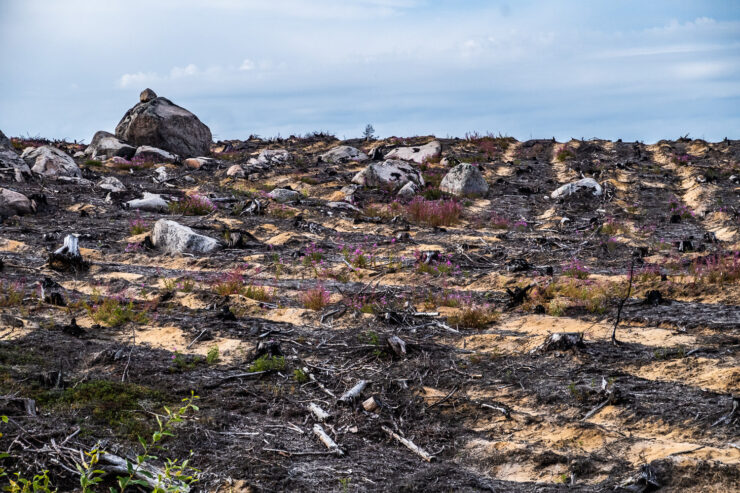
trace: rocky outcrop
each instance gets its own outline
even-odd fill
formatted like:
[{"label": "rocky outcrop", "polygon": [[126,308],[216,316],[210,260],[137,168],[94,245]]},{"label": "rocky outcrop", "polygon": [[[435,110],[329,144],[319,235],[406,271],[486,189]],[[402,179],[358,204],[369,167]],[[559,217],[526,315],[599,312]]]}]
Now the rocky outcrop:
[{"label": "rocky outcrop", "polygon": [[226,175],[232,177],[240,178],[244,178],[245,174],[244,170],[241,165],[237,164],[234,164],[227,170]]},{"label": "rocky outcrop", "polygon": [[162,97],[155,97],[149,100],[150,94],[145,98],[142,92],[143,101],[128,110],[117,126],[115,132],[116,137],[135,146],[150,146],[165,150],[185,158],[208,155],[212,137],[209,128],[198,119],[194,114]]},{"label": "rocky outcrop", "polygon": [[369,159],[367,155],[358,149],[350,146],[343,145],[334,148],[320,156],[321,161],[330,164],[341,164],[353,161],[365,161]]},{"label": "rocky outcrop", "polygon": [[114,135],[105,131],[99,131],[95,133],[89,146],[85,149],[84,154],[93,159],[100,160],[105,160],[114,157],[121,157],[125,159],[131,159],[136,151],[136,148],[123,142]]},{"label": "rocky outcrop", "polygon": [[81,177],[81,171],[71,156],[60,150],[51,146],[42,146],[37,148],[29,147],[25,149],[21,156],[30,167],[32,172],[46,177],[56,177],[60,176]]},{"label": "rocky outcrop", "polygon": [[593,190],[593,196],[600,196],[602,193],[602,187],[592,178],[583,178],[583,179],[563,185],[551,193],[551,198],[555,199],[568,196],[584,188],[589,188]]},{"label": "rocky outcrop", "polygon": [[441,182],[439,188],[443,191],[458,196],[468,196],[468,197],[485,195],[488,191],[489,187],[477,166],[467,163],[461,163],[450,170],[444,177]]},{"label": "rocky outcrop", "polygon": [[395,189],[402,187],[411,181],[418,186],[424,186],[424,181],[421,172],[406,162],[398,160],[387,160],[381,163],[373,163],[369,165],[364,169],[356,174],[352,179],[352,183],[369,187],[384,187],[389,186]]},{"label": "rocky outcrop", "polygon": [[151,89],[147,88],[140,93],[140,102],[145,103],[157,98],[157,94]]},{"label": "rocky outcrop", "polygon": [[151,235],[152,244],[168,253],[189,253],[200,254],[209,253],[217,249],[221,246],[217,240],[194,232],[191,228],[169,220],[161,219],[156,222]]},{"label": "rocky outcrop", "polygon": [[36,209],[35,203],[23,194],[4,188],[0,188],[0,217],[7,217],[15,215],[21,215],[34,213]]},{"label": "rocky outcrop", "polygon": [[413,182],[409,181],[398,191],[397,196],[403,199],[410,200],[417,194],[419,190],[419,186]]},{"label": "rocky outcrop", "polygon": [[398,159],[408,161],[412,161],[420,164],[429,159],[439,156],[441,152],[441,146],[440,142],[436,140],[422,146],[402,147],[394,149],[384,156],[387,159]]}]

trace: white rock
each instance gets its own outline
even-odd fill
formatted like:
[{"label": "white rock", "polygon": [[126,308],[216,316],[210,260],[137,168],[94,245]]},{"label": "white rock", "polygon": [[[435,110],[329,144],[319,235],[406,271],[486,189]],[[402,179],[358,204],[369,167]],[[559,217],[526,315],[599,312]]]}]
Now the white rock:
[{"label": "white rock", "polygon": [[398,197],[406,199],[410,199],[414,197],[419,191],[419,187],[413,182],[410,181],[401,188],[397,194]]},{"label": "white rock", "polygon": [[582,188],[589,188],[593,189],[593,196],[600,196],[602,193],[602,187],[592,178],[583,178],[583,179],[564,185],[560,187],[551,193],[551,198],[556,199],[562,197],[567,197]]},{"label": "white rock", "polygon": [[436,140],[422,146],[402,147],[394,149],[384,156],[387,159],[399,159],[407,161],[412,161],[421,164],[426,160],[435,157],[439,155],[441,151],[441,146],[440,142]]},{"label": "white rock", "polygon": [[0,188],[0,217],[7,217],[15,215],[31,214],[31,213],[35,212],[35,205],[31,200],[21,193],[5,188]]},{"label": "white rock", "polygon": [[167,170],[165,166],[161,166],[157,168],[156,167],[155,171],[157,174],[157,178],[156,176],[155,181],[161,183],[165,181],[169,178],[168,175]]},{"label": "white rock", "polygon": [[340,164],[352,161],[365,161],[369,159],[367,155],[358,149],[350,146],[343,145],[334,148],[325,153],[320,156],[322,161],[331,164]]},{"label": "white rock", "polygon": [[361,212],[361,210],[355,206],[347,202],[341,201],[336,201],[332,202],[327,202],[327,206],[333,209],[337,209],[350,211],[357,212]]},{"label": "white rock", "polygon": [[420,171],[416,169],[405,161],[395,160],[387,160],[381,163],[373,163],[369,165],[364,169],[356,174],[352,179],[352,183],[368,187],[391,186],[394,188],[400,188],[410,181],[420,186],[424,186],[424,180]]},{"label": "white rock", "polygon": [[237,177],[242,179],[245,175],[244,171],[241,165],[235,164],[230,167],[226,172],[227,176]]},{"label": "white rock", "polygon": [[183,165],[194,169],[198,169],[205,165],[213,163],[215,161],[211,158],[207,157],[195,157],[193,158],[188,158],[183,161]]},{"label": "white rock", "polygon": [[179,162],[179,157],[176,155],[162,149],[150,146],[139,146],[136,150],[133,159],[140,159],[147,161],[171,163],[175,163]]},{"label": "white rock", "polygon": [[42,146],[37,148],[29,147],[24,150],[21,156],[30,167],[34,173],[48,177],[66,176],[77,177],[81,177],[81,171],[71,156],[60,150],[51,146]]},{"label": "white rock", "polygon": [[161,219],[156,222],[151,235],[153,245],[160,248],[169,253],[209,253],[219,248],[220,244],[217,240],[194,232],[191,228],[169,220]]},{"label": "white rock", "polygon": [[168,210],[168,203],[158,194],[154,194],[144,191],[142,199],[134,199],[125,203],[127,208],[155,212],[164,212]]},{"label": "white rock", "polygon": [[98,182],[98,187],[102,189],[111,191],[112,192],[122,192],[126,190],[126,188],[122,182],[118,178],[111,176],[109,176],[104,178]]},{"label": "white rock", "polygon": [[290,155],[288,151],[283,149],[270,150],[266,149],[266,150],[261,151],[257,158],[252,158],[249,160],[249,164],[282,164],[286,163],[289,159]]},{"label": "white rock", "polygon": [[445,175],[440,184],[440,190],[458,196],[476,196],[485,195],[488,191],[489,187],[487,183],[477,167],[469,163],[461,163],[454,167]]},{"label": "white rock", "polygon": [[73,157],[76,158],[81,158],[85,157],[85,153],[82,151],[78,151],[74,153]]},{"label": "white rock", "polygon": [[299,200],[302,197],[300,193],[292,190],[276,188],[267,195],[277,202],[281,203],[292,202]]}]

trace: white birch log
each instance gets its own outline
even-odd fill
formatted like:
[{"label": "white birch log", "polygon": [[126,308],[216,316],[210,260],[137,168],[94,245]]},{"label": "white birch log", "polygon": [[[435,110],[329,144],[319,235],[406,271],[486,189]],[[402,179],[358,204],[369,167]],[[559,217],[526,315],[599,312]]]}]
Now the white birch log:
[{"label": "white birch log", "polygon": [[317,421],[322,422],[326,421],[330,416],[327,412],[322,409],[321,407],[314,403],[310,403],[309,408],[310,412],[313,414]]},{"label": "white birch log", "polygon": [[321,425],[317,423],[318,424],[314,424],[313,431],[314,433],[325,446],[336,454],[340,456],[344,455],[344,453],[339,447],[332,439],[324,430]]},{"label": "white birch log", "polygon": [[430,455],[422,449],[409,440],[395,433],[391,429],[384,425],[380,427],[384,431],[390,436],[401,443],[407,448],[424,460],[430,462],[435,458]]},{"label": "white birch log", "polygon": [[339,399],[340,402],[351,402],[358,398],[369,382],[365,380],[360,380],[358,383],[342,395]]}]

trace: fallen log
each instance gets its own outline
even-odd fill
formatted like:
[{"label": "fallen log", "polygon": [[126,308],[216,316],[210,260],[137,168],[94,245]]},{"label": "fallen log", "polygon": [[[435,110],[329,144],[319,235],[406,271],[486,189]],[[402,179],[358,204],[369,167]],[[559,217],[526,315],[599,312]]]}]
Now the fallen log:
[{"label": "fallen log", "polygon": [[360,380],[357,384],[347,391],[338,399],[340,402],[349,403],[354,402],[358,398],[369,382],[365,380]]},{"label": "fallen log", "polygon": [[314,424],[313,431],[314,433],[325,446],[331,451],[340,456],[344,455],[344,453],[328,434],[326,433],[321,425],[317,423],[318,424]]},{"label": "fallen log", "polygon": [[392,438],[396,440],[402,444],[407,448],[424,460],[430,462],[435,458],[430,455],[411,441],[395,433],[391,429],[384,425],[380,428],[384,431]]},{"label": "fallen log", "polygon": [[313,402],[309,404],[309,410],[319,422],[323,422],[327,420],[331,415],[325,411],[318,405]]}]

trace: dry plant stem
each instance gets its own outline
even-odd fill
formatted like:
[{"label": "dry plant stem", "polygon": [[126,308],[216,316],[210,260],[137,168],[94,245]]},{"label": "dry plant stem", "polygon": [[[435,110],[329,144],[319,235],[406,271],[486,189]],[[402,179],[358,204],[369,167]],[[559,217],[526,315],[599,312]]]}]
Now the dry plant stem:
[{"label": "dry plant stem", "polygon": [[613,345],[618,345],[619,343],[616,338],[616,331],[621,318],[621,315],[624,305],[629,298],[631,293],[633,278],[634,264],[635,262],[633,257],[631,262],[630,269],[628,285],[628,290],[624,298],[620,302],[618,308],[617,315],[613,329],[611,337],[611,341]]}]

